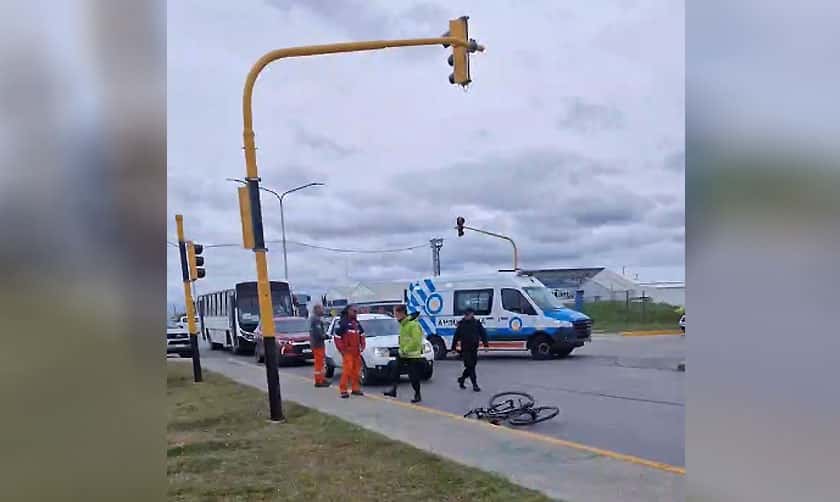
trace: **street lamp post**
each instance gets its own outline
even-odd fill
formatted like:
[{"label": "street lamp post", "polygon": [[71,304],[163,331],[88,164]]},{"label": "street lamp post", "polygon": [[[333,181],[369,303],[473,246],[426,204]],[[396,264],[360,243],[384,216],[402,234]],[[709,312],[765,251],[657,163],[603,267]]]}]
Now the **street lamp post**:
[{"label": "street lamp post", "polygon": [[[284,268],[284,279],[288,281],[287,249],[286,240],[284,210],[284,198],[291,193],[310,187],[317,186],[325,186],[325,183],[317,182],[312,182],[294,188],[281,193],[266,187],[260,186],[259,189],[272,194],[277,198],[280,204],[281,220],[281,227]],[[245,180],[237,178],[226,178],[226,180],[238,182],[247,185]]]}]

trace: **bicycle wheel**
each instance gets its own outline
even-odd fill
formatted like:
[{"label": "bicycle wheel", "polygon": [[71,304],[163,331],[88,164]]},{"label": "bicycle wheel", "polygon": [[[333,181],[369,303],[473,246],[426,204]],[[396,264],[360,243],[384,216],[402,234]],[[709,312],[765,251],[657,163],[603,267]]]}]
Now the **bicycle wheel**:
[{"label": "bicycle wheel", "polygon": [[508,424],[515,426],[524,426],[533,425],[556,417],[560,411],[558,407],[548,406],[541,406],[528,409],[518,414],[512,415],[508,420]]},{"label": "bicycle wheel", "polygon": [[502,392],[492,396],[489,401],[489,408],[494,409],[508,407],[512,409],[529,408],[534,406],[535,402],[534,398],[529,394],[522,392]]},{"label": "bicycle wheel", "polygon": [[477,419],[482,419],[485,414],[485,410],[484,410],[480,408],[476,408],[471,410],[464,414],[464,417],[467,418],[473,416]]}]

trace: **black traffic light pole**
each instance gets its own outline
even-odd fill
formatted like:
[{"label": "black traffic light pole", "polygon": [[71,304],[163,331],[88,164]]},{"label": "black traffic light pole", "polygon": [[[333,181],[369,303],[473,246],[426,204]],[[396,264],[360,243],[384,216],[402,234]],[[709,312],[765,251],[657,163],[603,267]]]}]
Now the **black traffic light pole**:
[{"label": "black traffic light pole", "polygon": [[459,237],[462,237],[465,229],[473,231],[478,233],[495,237],[508,241],[513,246],[513,271],[519,271],[518,262],[518,250],[516,244],[510,237],[503,235],[471,227],[465,225],[465,219],[459,216],[456,220],[456,227]]}]

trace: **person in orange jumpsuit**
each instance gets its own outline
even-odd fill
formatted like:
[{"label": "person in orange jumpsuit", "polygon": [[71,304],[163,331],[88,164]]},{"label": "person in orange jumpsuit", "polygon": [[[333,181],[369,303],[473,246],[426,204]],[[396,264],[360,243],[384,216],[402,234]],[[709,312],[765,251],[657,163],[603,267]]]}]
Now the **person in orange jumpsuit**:
[{"label": "person in orange jumpsuit", "polygon": [[358,310],[353,306],[348,306],[342,313],[335,334],[335,343],[336,347],[342,355],[342,374],[340,380],[339,387],[342,398],[349,398],[348,387],[352,387],[352,394],[359,396],[363,395],[360,384],[360,373],[362,365],[361,354],[366,347],[363,327],[357,318]]},{"label": "person in orange jumpsuit", "polygon": [[314,375],[315,387],[328,387],[330,386],[325,377],[325,343],[326,335],[322,319],[323,315],[323,307],[319,304],[314,306],[310,320],[310,346],[312,350],[314,358]]}]

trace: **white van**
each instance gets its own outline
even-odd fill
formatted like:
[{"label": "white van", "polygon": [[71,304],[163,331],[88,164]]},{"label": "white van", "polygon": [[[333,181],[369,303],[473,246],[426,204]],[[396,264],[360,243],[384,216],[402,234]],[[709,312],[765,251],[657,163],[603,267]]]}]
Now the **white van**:
[{"label": "white van", "polygon": [[[362,355],[362,370],[360,374],[360,384],[365,385],[372,383],[377,380],[390,378],[389,364],[397,358],[399,346],[399,335],[400,325],[392,316],[381,314],[358,314],[357,318],[365,332],[365,349]],[[340,317],[334,317],[327,330],[327,339],[325,343],[326,367],[326,376],[331,379],[334,375],[336,368],[342,368],[342,357],[335,345],[334,336]],[[433,348],[429,341],[424,340],[422,352],[426,365],[422,380],[427,380],[432,377],[434,368],[434,353]],[[400,367],[401,374],[407,374],[407,367]]]},{"label": "white van", "polygon": [[452,341],[456,326],[467,308],[472,308],[487,331],[491,351],[515,351],[530,350],[535,360],[567,356],[576,348],[591,340],[592,320],[585,314],[569,309],[536,278],[516,272],[499,272],[481,276],[442,276],[427,278],[409,284],[406,293],[407,311],[420,314],[418,320],[435,351],[435,359],[445,358],[447,352],[453,350]]}]

